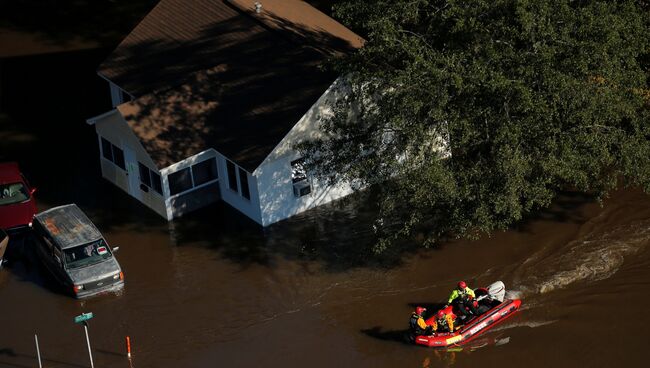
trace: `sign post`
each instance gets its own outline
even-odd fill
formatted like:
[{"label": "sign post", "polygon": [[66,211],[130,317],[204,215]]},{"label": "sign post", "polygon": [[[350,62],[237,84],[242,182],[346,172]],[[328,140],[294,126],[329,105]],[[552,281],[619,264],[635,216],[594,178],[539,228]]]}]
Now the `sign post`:
[{"label": "sign post", "polygon": [[35,341],[37,353],[38,360],[39,366],[39,368],[42,368],[42,364],[41,359],[39,346],[38,339],[37,335],[35,333]]},{"label": "sign post", "polygon": [[93,318],[93,313],[83,313],[80,315],[75,317],[74,320],[75,323],[83,323],[86,337],[87,344],[90,360],[91,368],[94,368],[93,358],[92,355],[89,338],[87,321]]}]

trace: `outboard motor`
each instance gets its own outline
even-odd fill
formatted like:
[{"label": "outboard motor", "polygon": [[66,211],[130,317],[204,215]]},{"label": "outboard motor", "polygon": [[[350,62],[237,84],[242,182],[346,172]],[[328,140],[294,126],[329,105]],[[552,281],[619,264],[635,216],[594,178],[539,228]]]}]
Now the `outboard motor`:
[{"label": "outboard motor", "polygon": [[501,281],[496,281],[487,287],[488,294],[491,299],[498,300],[499,302],[503,302],[505,295],[506,292],[504,283]]}]

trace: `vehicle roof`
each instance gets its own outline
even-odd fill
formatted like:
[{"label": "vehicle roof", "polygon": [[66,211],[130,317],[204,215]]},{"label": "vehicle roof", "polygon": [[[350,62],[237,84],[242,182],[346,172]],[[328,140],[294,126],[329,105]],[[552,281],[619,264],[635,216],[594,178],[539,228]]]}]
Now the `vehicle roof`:
[{"label": "vehicle roof", "polygon": [[35,215],[35,220],[39,222],[45,231],[49,233],[57,244],[63,249],[65,249],[84,244],[100,239],[102,235],[89,218],[74,204],[70,204],[57,207],[47,210]]},{"label": "vehicle roof", "polygon": [[18,164],[15,162],[5,162],[0,164],[0,183],[5,183],[9,182],[22,181],[20,174],[20,170]]}]

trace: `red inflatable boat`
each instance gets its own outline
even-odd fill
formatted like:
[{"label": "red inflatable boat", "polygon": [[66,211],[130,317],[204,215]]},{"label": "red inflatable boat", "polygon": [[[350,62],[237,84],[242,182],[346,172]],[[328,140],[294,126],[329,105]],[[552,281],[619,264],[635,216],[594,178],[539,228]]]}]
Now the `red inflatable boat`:
[{"label": "red inflatable boat", "polygon": [[[478,302],[478,307],[481,314],[477,317],[473,317],[467,321],[456,331],[452,333],[435,333],[431,335],[425,335],[415,336],[415,344],[433,347],[446,347],[454,345],[461,345],[473,339],[482,333],[492,328],[499,323],[511,316],[520,309],[521,304],[521,300],[517,299],[504,299],[505,293],[505,287],[503,283],[499,281],[494,283],[487,288],[480,288],[476,290],[476,298]],[[428,325],[433,324],[436,315],[425,321]],[[451,305],[443,310],[448,314],[453,313]]]}]

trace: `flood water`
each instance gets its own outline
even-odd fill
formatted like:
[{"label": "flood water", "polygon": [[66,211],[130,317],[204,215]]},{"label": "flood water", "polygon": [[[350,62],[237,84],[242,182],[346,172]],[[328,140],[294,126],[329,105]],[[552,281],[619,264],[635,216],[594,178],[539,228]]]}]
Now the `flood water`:
[{"label": "flood water", "polygon": [[[263,230],[226,205],[212,206],[169,224],[100,177],[96,135],[85,119],[109,109],[108,87],[93,71],[109,50],[94,49],[0,59],[0,160],[17,160],[36,188],[40,210],[74,201],[97,223],[111,245],[121,247],[117,255],[127,281],[123,293],[79,301],[60,293],[34,257],[30,241],[13,241],[10,262],[0,273],[0,367],[37,367],[34,333],[38,336],[45,367],[89,367],[83,329],[72,318],[83,312],[95,313],[89,324],[95,367],[430,367],[524,366],[528,367],[645,366],[646,328],[650,321],[646,306],[650,301],[650,197],[634,189],[615,192],[602,208],[589,197],[567,193],[558,198],[553,207],[505,232],[499,232],[478,241],[455,241],[430,250],[418,250],[405,245],[376,258],[369,253],[373,209],[370,195],[360,195],[308,213]],[[477,287],[502,279],[512,294],[523,299],[523,310],[467,347],[450,351],[437,351],[405,344],[402,338],[413,306],[441,303],[460,278]],[[126,359],[124,337],[131,336],[133,359]]]}]

